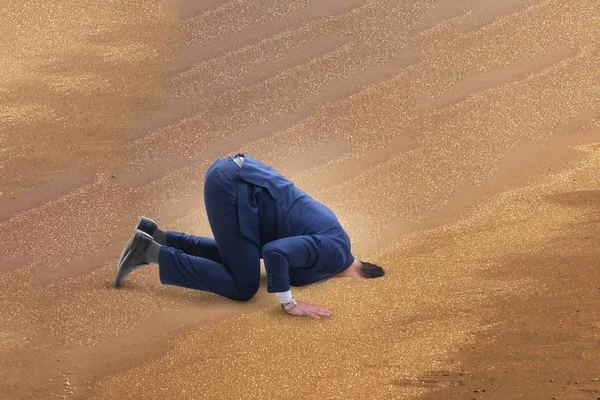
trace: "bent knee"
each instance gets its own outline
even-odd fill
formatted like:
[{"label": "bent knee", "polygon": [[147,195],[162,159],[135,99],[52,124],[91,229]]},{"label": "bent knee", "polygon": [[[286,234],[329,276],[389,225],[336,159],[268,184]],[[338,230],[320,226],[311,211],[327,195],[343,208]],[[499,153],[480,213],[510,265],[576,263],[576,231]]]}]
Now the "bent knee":
[{"label": "bent knee", "polygon": [[256,283],[258,284],[252,284],[250,285],[246,284],[242,286],[238,286],[238,293],[235,297],[234,300],[242,301],[246,301],[250,300],[257,294],[259,287],[260,282]]},{"label": "bent knee", "polygon": [[241,301],[248,301],[250,300],[256,295],[257,291],[240,291],[240,292],[234,299],[234,300]]}]

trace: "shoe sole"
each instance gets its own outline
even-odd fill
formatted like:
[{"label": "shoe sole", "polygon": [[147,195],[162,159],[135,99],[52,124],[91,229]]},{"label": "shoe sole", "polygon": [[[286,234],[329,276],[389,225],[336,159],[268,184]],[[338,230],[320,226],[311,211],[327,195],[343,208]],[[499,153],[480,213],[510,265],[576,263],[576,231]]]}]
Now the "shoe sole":
[{"label": "shoe sole", "polygon": [[122,284],[124,279],[128,274],[134,270],[143,266],[148,265],[147,263],[143,263],[136,265],[126,272],[123,271],[123,265],[127,263],[133,251],[139,243],[141,239],[141,237],[136,240],[135,233],[134,234],[128,243],[130,245],[121,261],[118,266],[118,270],[113,284],[116,287],[120,287]]},{"label": "shoe sole", "polygon": [[138,222],[135,226],[132,235],[124,247],[119,258],[118,265],[120,266],[122,263],[125,255],[128,251],[130,247],[136,232],[138,229],[142,221],[143,217],[140,217],[139,221]]}]

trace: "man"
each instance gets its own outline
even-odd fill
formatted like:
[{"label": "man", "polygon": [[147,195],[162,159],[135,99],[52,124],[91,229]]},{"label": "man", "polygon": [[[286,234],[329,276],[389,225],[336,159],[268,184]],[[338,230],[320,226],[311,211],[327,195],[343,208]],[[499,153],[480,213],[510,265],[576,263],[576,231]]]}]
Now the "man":
[{"label": "man", "polygon": [[384,275],[383,268],[357,260],[352,256],[349,238],[332,211],[300,190],[291,182],[270,167],[249,156],[240,153],[218,160],[208,170],[205,178],[204,197],[207,214],[214,239],[163,230],[152,220],[142,217],[121,255],[114,285],[119,288],[129,272],[150,263],[158,263],[161,283],[212,292],[236,300],[249,300],[257,293],[260,282],[260,258],[264,260],[268,281],[267,292],[274,293],[287,313],[318,318],[331,315],[331,310],[294,300],[289,286],[302,286],[331,277],[357,277],[372,278]]}]

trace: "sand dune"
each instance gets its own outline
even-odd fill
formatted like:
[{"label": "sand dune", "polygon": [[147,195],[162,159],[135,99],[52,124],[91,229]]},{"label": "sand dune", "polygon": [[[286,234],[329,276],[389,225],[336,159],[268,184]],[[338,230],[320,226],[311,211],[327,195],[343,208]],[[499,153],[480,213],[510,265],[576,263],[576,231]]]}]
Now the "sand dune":
[{"label": "sand dune", "polygon": [[[407,1],[252,1],[106,2],[101,5],[80,1],[39,5],[9,4],[0,16],[1,93],[0,106],[0,318],[1,398],[254,398],[290,396],[300,398],[511,398],[535,390],[528,398],[589,398],[600,395],[594,360],[598,359],[598,233],[597,220],[600,101],[600,4],[594,0],[513,0],[495,4],[471,0]],[[213,161],[240,150],[270,164],[335,211],[352,238],[355,255],[384,265],[389,274],[379,281],[333,280],[294,291],[297,297],[335,310],[332,319],[317,321],[285,317],[264,289],[250,302],[239,305],[211,294],[160,286],[155,267],[135,272],[120,291],[111,287],[116,259],[139,214],[149,215],[166,228],[211,236],[202,202],[204,172]]]}]

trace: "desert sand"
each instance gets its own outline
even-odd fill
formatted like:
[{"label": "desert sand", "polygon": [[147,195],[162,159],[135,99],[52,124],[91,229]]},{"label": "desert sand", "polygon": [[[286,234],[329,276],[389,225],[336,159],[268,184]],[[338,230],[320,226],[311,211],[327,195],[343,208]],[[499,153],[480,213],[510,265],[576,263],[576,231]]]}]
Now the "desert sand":
[{"label": "desert sand", "polygon": [[[73,1],[19,2],[6,0],[0,18],[0,399],[199,399],[351,399],[600,399],[600,110],[600,3],[596,0],[435,0],[227,1],[217,0]],[[212,294],[160,285],[156,265],[133,272],[119,290],[112,287],[118,256],[140,214],[152,217],[164,228],[211,237],[203,205],[203,175],[214,160],[240,151],[270,164],[336,213],[352,239],[354,256],[384,266],[387,275],[375,280],[331,279],[292,291],[296,298],[334,310],[332,317],[317,320],[285,315],[265,286],[250,302],[234,302]]]}]

